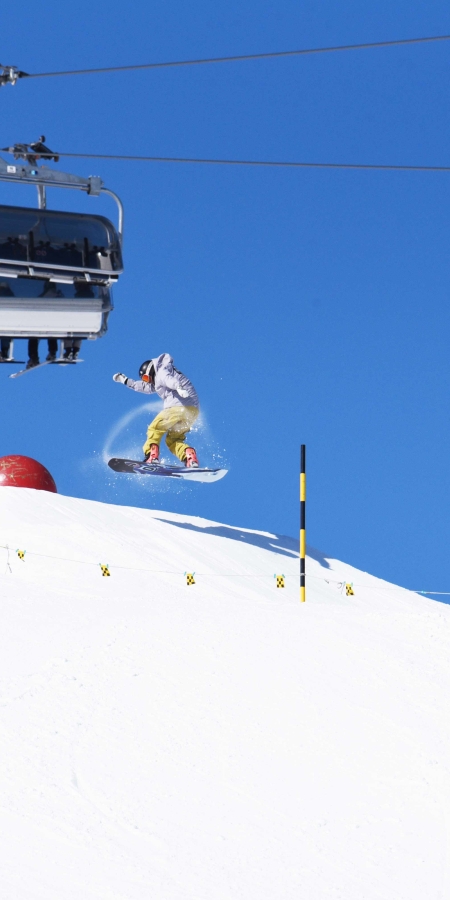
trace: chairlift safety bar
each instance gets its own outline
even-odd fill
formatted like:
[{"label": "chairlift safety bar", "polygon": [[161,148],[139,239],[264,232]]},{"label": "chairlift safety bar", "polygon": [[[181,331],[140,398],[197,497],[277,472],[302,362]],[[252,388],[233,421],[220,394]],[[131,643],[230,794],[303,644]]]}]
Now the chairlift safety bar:
[{"label": "chairlift safety bar", "polygon": [[[66,265],[62,265],[43,263],[33,261],[30,265],[25,265],[18,263],[15,269],[11,268],[11,277],[30,276],[46,277],[47,272],[56,275],[60,272],[72,272],[80,277],[85,276],[87,272],[91,277],[89,280],[93,280],[92,275],[99,284],[111,284],[118,280],[119,276],[123,273],[123,268],[115,270],[82,268]],[[6,274],[4,266],[12,266],[12,260],[0,258],[1,271]]]},{"label": "chairlift safety bar", "polygon": [[[107,272],[104,273],[106,277],[102,278],[98,273],[103,270],[95,270],[95,275],[92,277],[87,270],[72,270],[74,275],[69,275],[63,274],[69,272],[71,267],[63,267],[60,272],[55,269],[45,268],[35,272],[36,263],[25,267],[15,269],[9,268],[4,265],[4,261],[0,260],[1,272],[3,276],[8,278],[37,277],[57,283],[65,283],[70,284],[76,281],[84,281],[95,286],[110,287],[115,284],[123,270],[115,273],[115,277],[110,277]],[[11,266],[11,260],[7,260],[6,264]]]}]

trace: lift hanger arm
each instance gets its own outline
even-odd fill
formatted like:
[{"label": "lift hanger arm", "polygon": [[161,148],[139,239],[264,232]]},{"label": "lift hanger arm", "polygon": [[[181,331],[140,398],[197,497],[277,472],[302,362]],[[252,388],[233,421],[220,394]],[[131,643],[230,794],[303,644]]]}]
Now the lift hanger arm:
[{"label": "lift hanger arm", "polygon": [[101,178],[97,176],[84,177],[52,169],[45,165],[37,166],[38,159],[59,161],[59,156],[52,151],[44,144],[45,136],[41,135],[38,141],[29,144],[23,143],[17,143],[10,147],[1,149],[12,154],[17,161],[22,159],[28,164],[20,165],[9,164],[0,156],[0,180],[10,182],[26,184],[34,183],[38,189],[39,208],[46,208],[45,187],[52,187],[69,188],[83,190],[91,196],[99,196],[101,192],[110,195],[116,202],[118,209],[118,232],[121,243],[123,238],[123,206],[119,197],[112,191],[106,188]]},{"label": "lift hanger arm", "polygon": [[16,84],[17,80],[24,77],[28,77],[28,73],[23,72],[14,66],[5,66],[0,63],[0,87],[5,85],[9,83],[14,86]]}]

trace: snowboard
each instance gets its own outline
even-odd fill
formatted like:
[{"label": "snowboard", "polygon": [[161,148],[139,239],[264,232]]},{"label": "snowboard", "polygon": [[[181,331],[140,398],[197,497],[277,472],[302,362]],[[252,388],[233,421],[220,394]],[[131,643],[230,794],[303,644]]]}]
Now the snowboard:
[{"label": "snowboard", "polygon": [[63,366],[77,364],[84,361],[80,359],[73,360],[59,359],[46,361],[41,362],[28,368],[25,368],[9,375],[10,378],[16,378],[22,375],[48,365],[54,365]]},{"label": "snowboard", "polygon": [[113,458],[108,461],[108,466],[116,472],[128,474],[151,475],[179,478],[186,481],[207,482],[218,481],[226,475],[228,470],[224,469],[192,468],[188,468],[180,466],[173,466],[156,463],[149,463],[141,461],[117,458]]}]

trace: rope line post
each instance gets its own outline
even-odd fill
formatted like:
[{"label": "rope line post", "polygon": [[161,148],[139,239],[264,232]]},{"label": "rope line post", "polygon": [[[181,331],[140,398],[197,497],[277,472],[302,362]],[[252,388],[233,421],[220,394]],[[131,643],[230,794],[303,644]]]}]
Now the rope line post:
[{"label": "rope line post", "polygon": [[306,555],[306,516],[305,518],[306,508],[306,446],[302,443],[300,454],[300,601],[305,603],[306,597],[306,592],[305,579],[306,573],[305,569]]}]

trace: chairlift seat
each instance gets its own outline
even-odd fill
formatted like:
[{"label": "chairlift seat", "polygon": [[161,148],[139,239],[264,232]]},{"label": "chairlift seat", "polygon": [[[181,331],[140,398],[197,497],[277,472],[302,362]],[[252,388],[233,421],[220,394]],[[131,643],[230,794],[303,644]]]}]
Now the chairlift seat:
[{"label": "chairlift seat", "polygon": [[111,292],[108,287],[83,283],[60,285],[41,280],[25,278],[0,280],[0,335],[12,338],[46,337],[95,339],[105,334],[109,313],[112,308]]}]

